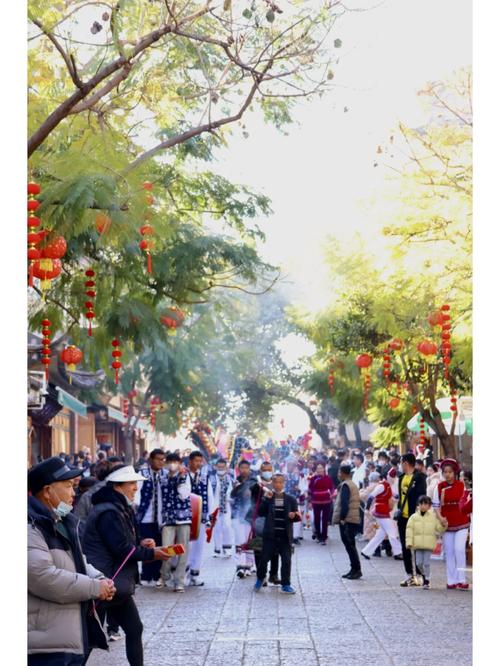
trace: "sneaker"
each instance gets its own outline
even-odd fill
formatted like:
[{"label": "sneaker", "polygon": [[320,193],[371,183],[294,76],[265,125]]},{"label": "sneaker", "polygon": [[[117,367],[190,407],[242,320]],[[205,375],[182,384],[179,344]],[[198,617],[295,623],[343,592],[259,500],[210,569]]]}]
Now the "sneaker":
[{"label": "sneaker", "polygon": [[430,582],[428,580],[424,580],[422,588],[428,590],[430,589]]},{"label": "sneaker", "polygon": [[447,589],[455,589],[457,588],[457,584],[447,584]]},{"label": "sneaker", "polygon": [[174,587],[174,592],[179,593],[184,593],[184,586],[181,584],[176,584]]},{"label": "sneaker", "polygon": [[199,578],[199,576],[191,576],[189,581],[189,585],[192,586],[202,586],[204,585],[204,581]]},{"label": "sneaker", "polygon": [[255,583],[254,588],[254,592],[260,592],[264,584],[264,581],[258,579]]},{"label": "sneaker", "polygon": [[108,633],[108,640],[112,642],[115,642],[120,640],[123,639],[123,635],[118,631],[109,630]]},{"label": "sneaker", "polygon": [[223,555],[220,550],[215,550],[213,556],[215,558],[222,558],[223,556]]},{"label": "sneaker", "polygon": [[223,553],[222,553],[221,557],[225,558],[229,558],[233,555],[232,554],[230,547],[229,549],[223,549]]},{"label": "sneaker", "polygon": [[362,572],[360,571],[356,571],[358,572],[352,572],[348,575],[346,577],[347,579],[352,580],[356,580],[361,578],[362,576]]},{"label": "sneaker", "polygon": [[360,553],[365,559],[369,560],[371,559],[370,556],[369,556],[362,552],[364,551],[360,551]]},{"label": "sneaker", "polygon": [[281,592],[287,594],[295,594],[296,592],[294,588],[290,585],[283,585],[281,588]]},{"label": "sneaker", "polygon": [[400,584],[401,587],[409,587],[418,586],[418,582],[416,580],[414,576],[410,576],[409,578],[402,582]]},{"label": "sneaker", "polygon": [[274,576],[270,576],[269,579],[269,583],[273,585],[281,585],[281,581],[278,577]]},{"label": "sneaker", "polygon": [[245,578],[245,573],[243,569],[238,569],[236,573],[237,577],[241,579]]},{"label": "sneaker", "polygon": [[464,590],[468,590],[469,588],[469,584],[467,583],[460,583],[456,585],[456,588],[459,589]]},{"label": "sneaker", "polygon": [[392,557],[396,560],[401,561],[404,559],[402,554],[397,554],[399,555],[395,555]]},{"label": "sneaker", "polygon": [[268,583],[267,578],[265,579],[264,580],[262,584],[263,587],[267,587],[268,585]]},{"label": "sneaker", "polygon": [[163,579],[161,576],[155,583],[155,587],[158,588],[163,588],[165,584]]},{"label": "sneaker", "polygon": [[141,586],[146,587],[154,587],[155,585],[155,581],[151,580],[141,580],[140,583]]},{"label": "sneaker", "polygon": [[327,545],[326,541],[322,541],[321,540],[320,545],[325,546]]}]

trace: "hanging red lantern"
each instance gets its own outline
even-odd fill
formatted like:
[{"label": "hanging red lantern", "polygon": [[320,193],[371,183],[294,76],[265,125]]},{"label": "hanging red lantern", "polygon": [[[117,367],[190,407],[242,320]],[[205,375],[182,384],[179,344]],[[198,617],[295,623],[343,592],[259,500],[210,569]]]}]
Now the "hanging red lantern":
[{"label": "hanging red lantern", "polygon": [[398,338],[393,338],[389,343],[389,348],[394,351],[399,351],[403,348],[404,344],[402,340]]},{"label": "hanging red lantern", "polygon": [[33,262],[32,271],[34,277],[40,279],[40,288],[43,294],[51,287],[51,281],[59,276],[62,270],[62,263],[59,259],[42,258]]},{"label": "hanging red lantern", "polygon": [[[143,237],[154,235],[154,228],[149,224],[145,224],[140,227],[140,233],[143,238],[139,244],[139,248],[146,254],[147,262],[147,272],[152,274],[152,262],[151,251],[153,247],[153,240],[147,240]],[[152,195],[146,194],[144,201],[147,206],[152,206],[154,203],[154,199]],[[149,192],[151,191],[153,186],[151,182],[145,181],[143,184],[143,189]],[[151,219],[151,212],[145,209],[143,218],[147,220]]]},{"label": "hanging red lantern", "polygon": [[51,328],[51,321],[48,319],[42,319],[42,346],[43,344],[41,362],[45,368],[45,376],[48,383],[49,377],[49,368],[51,360],[50,358],[51,354],[50,346]]},{"label": "hanging red lantern", "polygon": [[357,366],[361,369],[367,368],[370,367],[373,361],[372,357],[368,354],[364,353],[357,356],[356,361],[355,361]]},{"label": "hanging red lantern", "polygon": [[389,406],[391,409],[395,409],[399,406],[400,402],[401,401],[397,398],[392,398],[389,402]]},{"label": "hanging red lantern", "polygon": [[41,191],[40,184],[33,182],[29,182],[27,190],[28,192],[28,203],[27,207],[28,213],[28,249],[27,253],[28,263],[28,283],[29,287],[33,287],[33,275],[34,262],[42,258],[41,250],[36,247],[43,237],[40,233],[36,233],[36,229],[40,226],[41,222],[40,218],[36,216],[36,212],[41,203],[35,198]]},{"label": "hanging red lantern", "polygon": [[431,313],[430,313],[428,317],[428,321],[429,323],[432,327],[441,326],[445,320],[444,317],[443,313],[440,311],[435,311]]},{"label": "hanging red lantern", "polygon": [[118,339],[113,339],[111,343],[113,347],[112,355],[114,359],[110,366],[115,370],[115,384],[118,385],[119,383],[119,371],[122,366],[121,361],[117,360],[123,355],[119,349],[120,344]]},{"label": "hanging red lantern", "polygon": [[95,227],[99,235],[104,235],[108,231],[110,227],[112,222],[111,218],[106,214],[101,212],[96,215],[95,220]]},{"label": "hanging red lantern", "polygon": [[445,304],[441,307],[441,311],[443,319],[441,338],[442,338],[441,351],[444,368],[444,376],[447,381],[449,378],[449,368],[451,361],[451,316],[449,313],[451,308],[449,304]]},{"label": "hanging red lantern", "polygon": [[[95,285],[95,271],[91,269],[85,270],[85,277],[87,278],[85,282],[86,294],[89,299],[95,298],[96,293],[94,289]],[[88,300],[84,303],[86,310],[85,316],[88,322],[88,336],[91,337],[92,335],[92,320],[95,319],[94,304],[93,300]]]},{"label": "hanging red lantern", "polygon": [[[62,351],[60,357],[63,362],[67,367],[67,369],[70,373],[75,371],[78,364],[82,361],[83,357],[83,352],[74,345],[69,345]],[[72,383],[72,378],[70,374],[69,382]]]},{"label": "hanging red lantern", "polygon": [[42,251],[42,257],[52,259],[62,259],[66,253],[67,249],[67,244],[65,238],[62,236],[57,236],[50,241],[46,244]]},{"label": "hanging red lantern", "polygon": [[160,321],[168,330],[168,335],[175,336],[177,329],[184,323],[185,317],[184,312],[177,307],[173,306],[166,311],[165,314],[160,317]]},{"label": "hanging red lantern", "polygon": [[422,355],[427,356],[431,356],[436,354],[438,349],[436,344],[431,341],[426,339],[417,345],[417,349]]}]

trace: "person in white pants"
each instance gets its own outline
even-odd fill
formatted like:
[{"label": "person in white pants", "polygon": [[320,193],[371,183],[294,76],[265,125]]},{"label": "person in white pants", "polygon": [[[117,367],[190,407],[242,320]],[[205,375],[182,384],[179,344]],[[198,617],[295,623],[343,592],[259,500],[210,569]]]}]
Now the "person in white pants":
[{"label": "person in white pants", "polygon": [[466,547],[468,528],[457,531],[446,531],[442,537],[445,555],[448,587],[460,585],[461,586],[467,585],[466,580]]},{"label": "person in white pants", "polygon": [[188,473],[191,483],[191,490],[193,494],[199,495],[202,499],[202,513],[200,531],[197,539],[190,541],[189,554],[187,562],[186,581],[186,585],[197,586],[205,585],[203,581],[200,577],[200,573],[203,560],[203,554],[207,536],[205,531],[210,525],[210,516],[214,510],[214,500],[211,483],[208,480],[208,465],[202,471],[202,467],[204,460],[201,451],[194,451],[189,454]]},{"label": "person in white pants", "polygon": [[377,548],[387,537],[392,547],[393,555],[396,559],[402,559],[402,547],[399,539],[397,526],[395,522],[391,517],[392,503],[393,503],[391,486],[386,479],[381,479],[379,472],[372,472],[370,475],[370,480],[378,480],[379,482],[372,491],[368,499],[372,501],[372,506],[370,512],[374,516],[379,527],[373,537],[361,551],[361,555],[366,559],[370,559]]},{"label": "person in white pants", "polygon": [[216,474],[213,478],[213,483],[212,487],[214,498],[214,509],[219,508],[216,522],[213,533],[214,545],[214,557],[230,557],[234,541],[234,536],[231,521],[231,511],[230,498],[232,487],[232,479],[228,471],[226,460],[222,459],[216,462]]}]

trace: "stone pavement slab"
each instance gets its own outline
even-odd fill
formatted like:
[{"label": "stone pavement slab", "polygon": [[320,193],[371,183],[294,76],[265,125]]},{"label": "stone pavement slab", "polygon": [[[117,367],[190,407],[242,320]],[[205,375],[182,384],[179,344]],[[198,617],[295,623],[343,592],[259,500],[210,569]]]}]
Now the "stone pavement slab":
[{"label": "stone pavement slab", "polygon": [[[406,577],[401,562],[385,557],[362,561],[363,579],[351,582],[340,577],[350,568],[336,528],[331,528],[328,547],[318,547],[306,530],[304,543],[295,549],[292,567],[292,583],[298,592],[294,597],[281,594],[278,587],[269,586],[256,595],[252,589],[256,577],[240,580],[235,577],[235,562],[231,559],[214,559],[207,550],[202,576],[206,584],[199,588],[188,588],[184,594],[176,594],[169,590],[141,587],[137,588],[136,599],[144,626],[145,666],[314,666],[470,666],[472,662],[472,592],[446,590],[444,562],[431,561],[431,591],[420,588],[401,588],[398,583]],[[87,666],[126,666],[125,646],[122,640],[111,645],[110,652],[94,651]]]}]

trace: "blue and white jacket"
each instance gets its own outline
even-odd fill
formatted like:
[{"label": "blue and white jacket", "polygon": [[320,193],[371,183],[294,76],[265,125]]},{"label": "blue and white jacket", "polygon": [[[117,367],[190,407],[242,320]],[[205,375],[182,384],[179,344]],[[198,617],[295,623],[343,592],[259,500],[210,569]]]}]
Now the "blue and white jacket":
[{"label": "blue and white jacket", "polygon": [[202,523],[207,523],[209,520],[209,515],[213,510],[213,495],[211,483],[209,481],[206,468],[196,473],[188,472],[191,483],[191,492],[202,497]]},{"label": "blue and white jacket", "polygon": [[162,517],[161,521],[163,526],[168,526],[184,524],[191,524],[192,516],[190,499],[191,489],[191,484],[189,476],[180,476],[178,472],[172,477],[168,473],[162,483],[161,489],[162,493]]},{"label": "blue and white jacket", "polygon": [[[140,473],[147,479],[141,483],[136,496],[138,505],[137,514],[138,523],[145,522],[144,519],[153,500],[153,470],[148,466],[140,470]],[[160,494],[161,492],[161,485],[168,474],[163,468],[156,473],[159,475],[160,483]],[[159,513],[161,510],[161,498],[159,501]],[[162,517],[159,514],[159,519]]]}]

